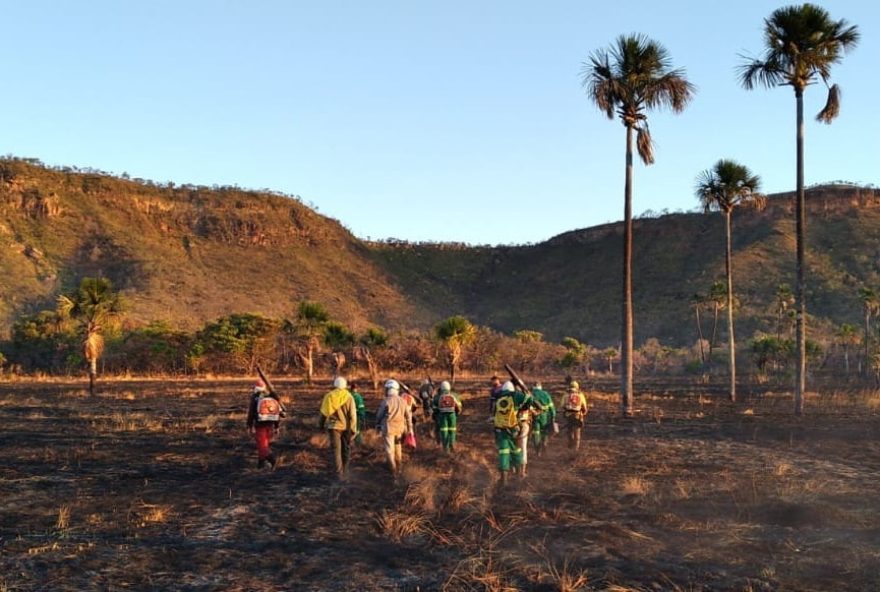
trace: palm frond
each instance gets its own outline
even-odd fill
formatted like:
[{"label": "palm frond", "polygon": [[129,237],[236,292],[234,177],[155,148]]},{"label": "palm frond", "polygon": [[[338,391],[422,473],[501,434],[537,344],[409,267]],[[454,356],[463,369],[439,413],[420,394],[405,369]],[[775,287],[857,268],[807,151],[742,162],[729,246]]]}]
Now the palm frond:
[{"label": "palm frond", "polygon": [[784,77],[780,68],[775,62],[771,61],[754,60],[741,65],[737,68],[741,85],[747,90],[751,90],[760,85],[766,88],[771,88],[776,86],[783,82]]},{"label": "palm frond", "polygon": [[646,124],[644,124],[637,128],[637,149],[641,159],[645,165],[650,165],[655,162],[653,148],[653,142],[651,138],[650,132]]},{"label": "palm frond", "polygon": [[840,89],[838,85],[834,84],[829,88],[827,100],[825,106],[816,116],[816,120],[824,123],[829,124],[838,116],[840,107]]}]

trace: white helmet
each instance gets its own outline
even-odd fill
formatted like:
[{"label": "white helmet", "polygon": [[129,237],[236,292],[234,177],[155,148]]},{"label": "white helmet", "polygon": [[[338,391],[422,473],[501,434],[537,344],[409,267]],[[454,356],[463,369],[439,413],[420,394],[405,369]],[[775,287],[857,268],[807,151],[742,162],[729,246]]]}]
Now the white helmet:
[{"label": "white helmet", "polygon": [[440,390],[443,392],[447,392],[451,391],[451,386],[449,382],[447,381],[442,381],[440,385]]},{"label": "white helmet", "polygon": [[399,390],[400,386],[399,384],[396,380],[392,379],[389,379],[385,382],[384,387],[387,390],[391,389],[398,390]]},{"label": "white helmet", "polygon": [[345,378],[341,376],[337,376],[334,380],[333,383],[333,387],[338,389],[342,389],[347,387],[347,382]]},{"label": "white helmet", "polygon": [[512,382],[511,381],[508,381],[504,382],[501,388],[502,393],[503,392],[515,392],[515,388]]}]

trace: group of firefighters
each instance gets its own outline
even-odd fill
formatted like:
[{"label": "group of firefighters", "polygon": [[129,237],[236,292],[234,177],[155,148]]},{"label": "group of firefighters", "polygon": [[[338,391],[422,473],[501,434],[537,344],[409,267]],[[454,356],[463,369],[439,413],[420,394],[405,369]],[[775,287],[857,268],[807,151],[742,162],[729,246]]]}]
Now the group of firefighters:
[{"label": "group of firefighters", "polygon": [[[402,466],[404,445],[415,449],[416,441],[414,425],[419,413],[430,428],[430,434],[442,447],[445,453],[452,453],[456,446],[458,417],[462,412],[462,400],[447,381],[442,381],[437,389],[430,379],[423,382],[416,395],[395,379],[388,379],[384,384],[384,396],[375,415],[375,427],[381,434],[388,465],[392,474],[397,474]],[[530,442],[537,456],[545,451],[549,436],[560,431],[557,421],[557,407],[550,393],[544,390],[540,382],[530,390],[493,375],[491,385],[488,422],[492,424],[498,455],[498,464],[502,484],[506,483],[511,471],[523,477],[527,474],[528,450]],[[319,427],[327,433],[336,474],[345,477],[351,457],[352,445],[363,445],[363,432],[366,428],[366,406],[355,382],[339,376],[333,380],[333,387],[322,399],[319,412]],[[274,469],[278,460],[271,451],[271,442],[286,411],[275,392],[261,378],[254,386],[247,416],[247,427],[255,436],[259,469],[269,465]],[[579,451],[581,436],[588,410],[588,403],[577,382],[567,377],[566,388],[558,406],[564,419],[569,450]]]}]

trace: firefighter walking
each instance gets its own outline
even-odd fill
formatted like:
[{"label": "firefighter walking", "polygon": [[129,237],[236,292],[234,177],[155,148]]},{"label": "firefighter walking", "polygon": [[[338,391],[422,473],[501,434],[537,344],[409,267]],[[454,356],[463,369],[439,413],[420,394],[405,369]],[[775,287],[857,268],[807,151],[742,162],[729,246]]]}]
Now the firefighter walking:
[{"label": "firefighter walking", "polygon": [[462,404],[459,395],[451,390],[451,384],[447,381],[443,381],[433,401],[433,413],[436,417],[437,427],[441,444],[445,452],[449,453],[453,452],[457,438],[457,419],[462,410]]}]

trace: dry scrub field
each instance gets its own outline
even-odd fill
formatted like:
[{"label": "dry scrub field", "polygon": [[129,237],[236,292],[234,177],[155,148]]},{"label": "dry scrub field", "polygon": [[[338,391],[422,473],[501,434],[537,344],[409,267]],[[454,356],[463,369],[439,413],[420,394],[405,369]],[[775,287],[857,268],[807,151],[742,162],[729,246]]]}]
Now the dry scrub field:
[{"label": "dry scrub field", "polygon": [[[503,489],[498,485],[493,438],[487,419],[485,380],[460,383],[465,405],[458,455],[446,458],[425,435],[396,483],[386,473],[377,436],[370,431],[364,447],[355,451],[350,478],[341,482],[330,475],[328,449],[314,422],[322,389],[306,389],[299,382],[276,380],[279,391],[293,399],[296,412],[274,445],[282,460],[276,472],[256,470],[254,445],[243,427],[250,381],[104,381],[96,398],[87,397],[83,383],[0,383],[0,591],[65,590],[422,590],[795,591],[880,590],[880,418],[876,393],[812,395],[804,419],[791,416],[791,397],[770,393],[732,406],[720,396],[682,390],[641,389],[635,419],[620,419],[614,394],[594,391],[583,450],[574,458],[557,438],[543,458],[530,457],[530,476]],[[375,412],[379,397],[366,393],[368,408]],[[559,383],[544,384],[559,393]]]}]

